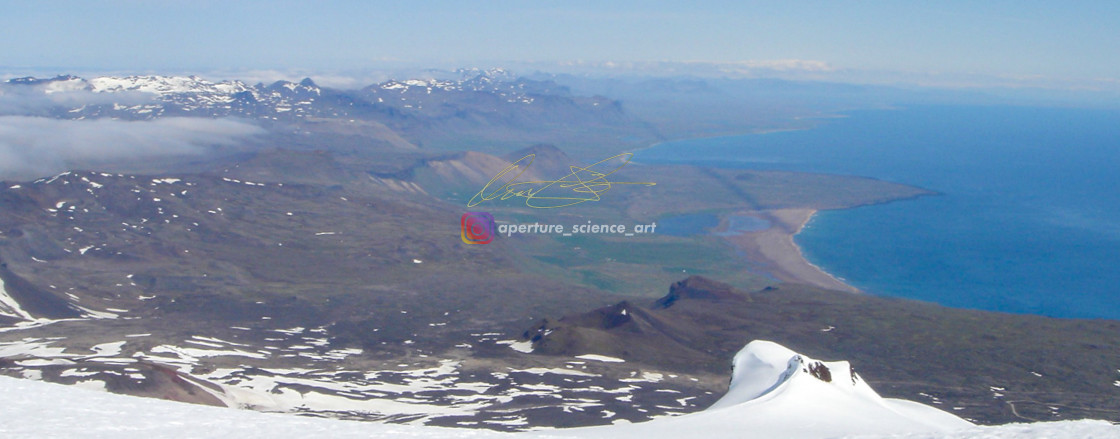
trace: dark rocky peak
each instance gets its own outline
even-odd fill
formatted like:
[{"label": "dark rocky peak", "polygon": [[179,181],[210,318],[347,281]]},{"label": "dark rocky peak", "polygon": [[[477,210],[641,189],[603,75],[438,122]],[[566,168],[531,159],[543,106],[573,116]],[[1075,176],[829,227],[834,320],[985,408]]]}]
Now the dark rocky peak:
[{"label": "dark rocky peak", "polygon": [[827,365],[819,361],[814,361],[808,365],[808,373],[812,376],[824,382],[832,382],[832,375],[830,370]]},{"label": "dark rocky peak", "polygon": [[716,301],[721,300],[744,300],[745,296],[738,292],[730,285],[703,277],[694,275],[673,284],[670,288],[670,293],[655,302],[654,308],[667,308],[672,306],[678,301],[687,299]]},{"label": "dark rocky peak", "polygon": [[31,76],[26,77],[12,78],[4,82],[11,84],[32,85],[37,83],[41,80]]},{"label": "dark rocky peak", "polygon": [[617,328],[625,325],[634,321],[635,313],[640,311],[628,301],[623,301],[616,304],[600,308],[587,313],[566,316],[559,321],[562,323],[571,326],[575,326],[607,330]]},{"label": "dark rocky peak", "polygon": [[32,76],[10,79],[4,82],[12,84],[34,85],[43,84],[54,82],[77,81],[81,81],[82,78],[73,75],[65,74],[61,74],[52,78],[40,79]]}]

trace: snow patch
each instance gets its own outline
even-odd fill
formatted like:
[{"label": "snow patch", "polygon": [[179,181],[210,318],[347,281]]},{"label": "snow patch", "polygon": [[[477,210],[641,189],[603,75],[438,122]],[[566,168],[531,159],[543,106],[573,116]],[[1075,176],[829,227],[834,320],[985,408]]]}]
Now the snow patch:
[{"label": "snow patch", "polygon": [[18,302],[7,293],[5,284],[1,278],[0,280],[0,315],[26,320],[35,320],[33,316],[22,308]]},{"label": "snow patch", "polygon": [[113,342],[100,344],[91,347],[90,350],[94,352],[98,356],[112,357],[120,354],[123,347],[126,343],[125,341],[121,341],[117,342]]},{"label": "snow patch", "polygon": [[574,357],[576,358],[593,361],[596,361],[612,363],[622,363],[626,360],[619,358],[613,357],[594,354],[586,354]]},{"label": "snow patch", "polygon": [[597,377],[600,375],[568,369],[535,367],[521,370],[517,370],[510,368],[510,372],[519,372],[540,375],[550,374],[586,377]]},{"label": "snow patch", "polygon": [[103,311],[99,311],[93,310],[85,307],[74,305],[83,312],[83,317],[95,319],[116,319],[120,316],[111,312]]},{"label": "snow patch", "polygon": [[523,353],[532,353],[533,349],[532,342],[528,340],[519,341],[511,340],[504,340],[500,341],[496,341],[495,343],[501,345],[508,345],[512,349],[518,352]]}]

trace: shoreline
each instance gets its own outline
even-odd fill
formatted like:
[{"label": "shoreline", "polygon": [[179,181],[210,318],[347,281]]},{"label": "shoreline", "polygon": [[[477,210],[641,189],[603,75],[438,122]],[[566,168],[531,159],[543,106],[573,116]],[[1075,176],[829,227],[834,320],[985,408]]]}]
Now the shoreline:
[{"label": "shoreline", "polygon": [[764,211],[736,212],[732,215],[738,215],[758,217],[770,221],[770,227],[764,230],[745,232],[735,235],[725,237],[735,248],[744,252],[749,261],[759,266],[763,272],[782,282],[804,284],[826,289],[854,293],[863,293],[859,289],[855,288],[810,262],[805,258],[801,248],[794,242],[794,236],[801,231],[818,210],[807,208],[790,208]]}]

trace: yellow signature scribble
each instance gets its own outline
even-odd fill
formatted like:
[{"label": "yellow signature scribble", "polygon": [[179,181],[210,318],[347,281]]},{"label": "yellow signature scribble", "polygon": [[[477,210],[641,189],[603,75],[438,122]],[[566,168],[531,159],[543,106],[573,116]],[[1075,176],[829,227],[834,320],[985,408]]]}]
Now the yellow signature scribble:
[{"label": "yellow signature scribble", "polygon": [[[467,202],[467,207],[473,207],[483,202],[498,199],[503,200],[513,197],[523,197],[527,206],[534,208],[557,208],[570,206],[590,201],[601,201],[600,194],[609,191],[615,185],[639,185],[652,186],[657,184],[652,182],[611,182],[605,178],[630,163],[633,153],[622,153],[586,166],[569,166],[570,173],[559,179],[551,181],[530,181],[518,182],[517,180],[529,167],[535,158],[535,154],[530,154],[512,163],[496,175],[477,193]],[[579,196],[545,196],[540,194],[549,188],[556,189],[567,189]],[[621,158],[621,163],[608,172],[597,170],[596,166],[606,167],[605,163]],[[487,193],[488,190],[505,176],[517,172],[504,183]]]}]

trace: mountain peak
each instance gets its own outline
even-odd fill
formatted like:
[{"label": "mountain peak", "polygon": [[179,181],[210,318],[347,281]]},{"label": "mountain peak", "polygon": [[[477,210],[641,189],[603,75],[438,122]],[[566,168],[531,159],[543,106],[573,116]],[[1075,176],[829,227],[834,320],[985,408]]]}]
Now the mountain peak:
[{"label": "mountain peak", "polygon": [[526,148],[521,149],[504,155],[502,158],[512,163],[531,155],[533,156],[530,167],[537,171],[543,172],[551,176],[559,176],[564,174],[570,172],[569,166],[576,164],[570,157],[554,145],[550,144],[538,143]]},{"label": "mountain peak", "polygon": [[22,77],[12,78],[5,81],[6,83],[13,84],[33,84],[39,81],[38,79],[32,76]]},{"label": "mountain peak", "polygon": [[742,300],[746,297],[739,293],[731,285],[709,279],[703,276],[693,275],[672,285],[668,294],[657,301],[654,307],[665,308],[672,306],[678,301],[682,299],[717,300]]},{"label": "mountain peak", "polygon": [[846,361],[825,362],[813,359],[771,341],[755,340],[743,347],[734,358],[731,383],[728,392],[718,401],[703,412],[663,421],[654,426],[632,425],[633,431],[656,427],[658,437],[688,436],[688,432],[703,431],[709,437],[737,437],[747,430],[759,437],[829,437],[841,435],[915,433],[922,432],[944,432],[972,427],[971,423],[941,410],[911,401],[883,398],[854,373]]},{"label": "mountain peak", "polygon": [[847,361],[823,362],[807,357],[776,343],[763,340],[756,340],[749,343],[737,353],[733,360],[733,374],[730,388],[727,394],[711,407],[715,408],[730,406],[757,399],[795,379],[810,379],[833,386],[842,391],[859,393],[865,396],[878,396],[852,369]]}]

